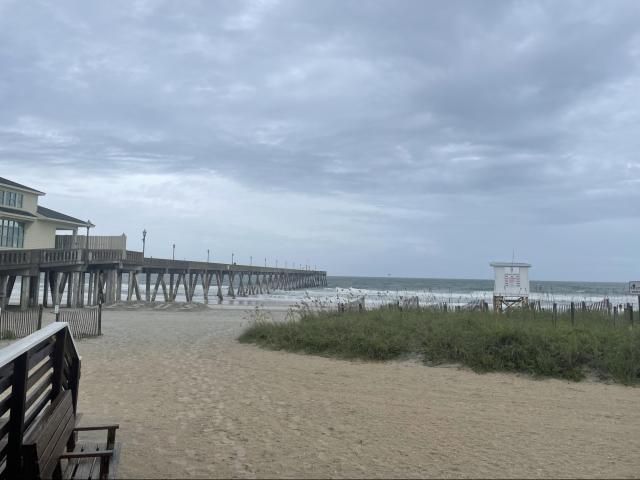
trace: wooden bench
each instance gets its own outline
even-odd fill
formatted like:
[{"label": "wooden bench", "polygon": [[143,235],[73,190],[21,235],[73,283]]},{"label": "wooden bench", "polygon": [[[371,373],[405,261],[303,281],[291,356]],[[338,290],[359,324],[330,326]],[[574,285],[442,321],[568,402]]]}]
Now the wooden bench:
[{"label": "wooden bench", "polygon": [[[26,434],[22,446],[23,472],[24,478],[35,479],[63,478],[76,479],[99,479],[115,478],[117,464],[119,459],[120,445],[114,442],[117,424],[107,425],[81,426],[77,425],[80,415],[76,416],[74,412],[71,391],[62,391],[52,403],[43,410],[42,414]],[[104,429],[107,433],[107,443],[81,443],[77,441],[77,433],[83,431],[95,431]]]}]

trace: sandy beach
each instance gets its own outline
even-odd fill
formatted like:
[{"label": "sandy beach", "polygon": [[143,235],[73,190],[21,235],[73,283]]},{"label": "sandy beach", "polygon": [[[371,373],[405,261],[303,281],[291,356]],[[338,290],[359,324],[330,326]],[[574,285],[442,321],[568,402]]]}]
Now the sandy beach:
[{"label": "sandy beach", "polygon": [[[239,308],[191,309],[105,309],[102,337],[76,342],[83,360],[79,410],[92,419],[116,419],[122,425],[117,437],[124,443],[120,477],[597,477],[634,477],[640,472],[640,392],[635,388],[591,382],[574,383],[556,380],[536,380],[508,374],[478,374],[455,367],[426,367],[416,362],[364,363],[269,351],[236,342],[235,338],[249,321],[250,311]],[[272,312],[282,319],[284,310]]]}]

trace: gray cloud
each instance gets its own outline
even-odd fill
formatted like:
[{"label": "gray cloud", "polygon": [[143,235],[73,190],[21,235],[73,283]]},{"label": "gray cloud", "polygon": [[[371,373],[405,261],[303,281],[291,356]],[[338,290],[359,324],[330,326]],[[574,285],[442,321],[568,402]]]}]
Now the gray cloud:
[{"label": "gray cloud", "polygon": [[[266,226],[252,234],[263,250],[274,251],[284,237],[324,240],[312,253],[336,273],[386,273],[391,265],[370,266],[370,255],[394,257],[395,274],[484,276],[488,259],[520,247],[529,260],[553,258],[577,270],[612,236],[620,257],[637,259],[623,234],[640,216],[639,112],[640,98],[640,6],[636,1],[602,2],[350,1],[303,2],[268,0],[243,1],[0,2],[0,170],[49,191],[46,180],[28,178],[35,172],[68,172],[96,179],[100,173],[116,185],[129,173],[165,175],[186,186],[194,175],[216,184],[222,178],[244,196],[291,195],[317,215],[318,229],[305,222],[289,223],[285,231]],[[573,244],[558,242],[558,252],[538,239],[571,224],[577,227]],[[633,274],[632,266],[614,263],[599,275],[584,269],[589,278],[620,278]],[[320,207],[323,201],[337,209],[336,198],[345,202],[335,223]],[[562,278],[566,269],[546,265],[541,276]],[[248,228],[255,215],[249,205],[234,214],[248,218],[241,228]],[[364,254],[357,248],[363,237],[379,239]],[[475,239],[473,247],[454,248],[460,235]],[[104,219],[111,214],[97,203],[95,207]],[[138,214],[151,221],[151,211],[142,209]],[[221,202],[210,188],[208,201]],[[161,203],[161,192],[146,192]]]}]

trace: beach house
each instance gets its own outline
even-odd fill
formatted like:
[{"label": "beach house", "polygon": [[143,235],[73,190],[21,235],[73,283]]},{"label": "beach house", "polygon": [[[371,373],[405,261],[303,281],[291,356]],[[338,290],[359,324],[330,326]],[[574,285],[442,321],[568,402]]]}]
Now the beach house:
[{"label": "beach house", "polygon": [[45,193],[7,179],[0,176],[0,250],[13,249],[38,249],[55,248],[57,232],[64,231],[75,237],[80,227],[94,227],[90,222],[81,220],[37,204],[40,197],[46,194]]}]

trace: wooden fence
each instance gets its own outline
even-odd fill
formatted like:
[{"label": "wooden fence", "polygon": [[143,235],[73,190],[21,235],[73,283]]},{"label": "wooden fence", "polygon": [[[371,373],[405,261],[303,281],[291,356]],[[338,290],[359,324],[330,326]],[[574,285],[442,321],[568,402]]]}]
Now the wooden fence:
[{"label": "wooden fence", "polygon": [[33,424],[46,406],[65,390],[71,390],[74,412],[77,405],[80,370],[80,359],[68,326],[64,323],[53,323],[21,340],[15,342],[0,351],[0,480],[18,478],[23,478],[21,450],[24,435]]},{"label": "wooden fence", "polygon": [[[88,248],[94,250],[115,250],[126,251],[126,235],[123,235],[117,236],[88,236]],[[87,237],[82,235],[56,235],[55,240],[55,249],[83,249],[87,248]]]},{"label": "wooden fence", "polygon": [[350,300],[348,300],[338,304],[338,309],[340,312],[351,311],[365,311],[365,297],[363,296]]},{"label": "wooden fence", "polygon": [[61,309],[56,316],[56,322],[66,322],[69,326],[74,338],[80,338],[93,337],[102,335],[101,327],[102,319],[102,305],[98,305],[96,308],[68,309]]},{"label": "wooden fence", "polygon": [[0,314],[0,339],[12,339],[25,337],[41,329],[42,325],[43,306],[37,308],[25,310],[13,310],[1,309]]}]

